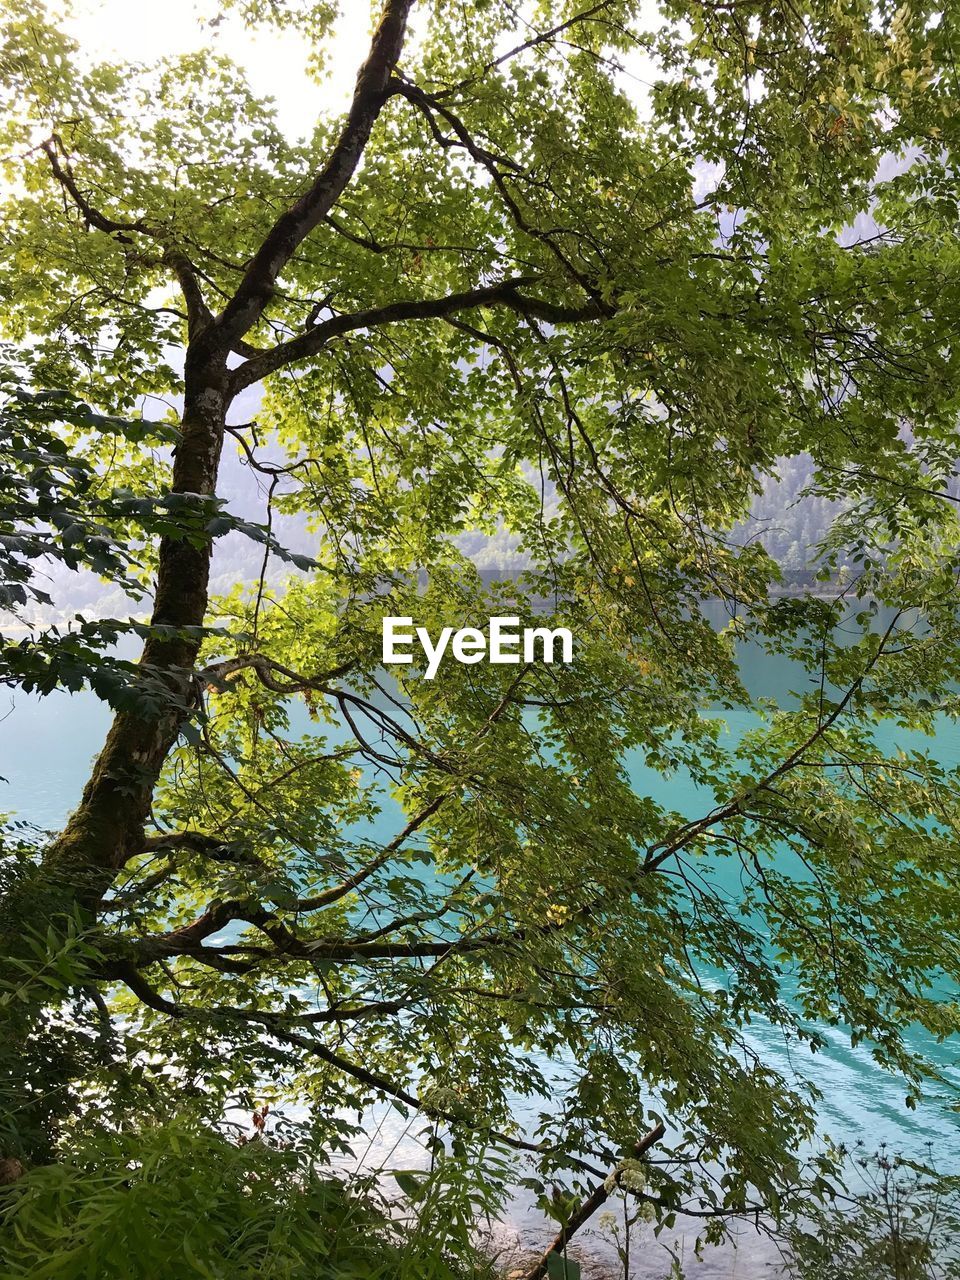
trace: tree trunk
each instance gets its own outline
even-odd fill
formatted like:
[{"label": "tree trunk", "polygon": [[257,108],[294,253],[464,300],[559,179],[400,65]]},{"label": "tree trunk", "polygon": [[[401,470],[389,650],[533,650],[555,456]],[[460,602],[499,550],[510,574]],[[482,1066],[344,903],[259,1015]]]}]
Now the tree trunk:
[{"label": "tree trunk", "polygon": [[[193,672],[201,640],[195,629],[188,634],[147,638],[139,663],[145,682],[159,680],[170,697],[163,705],[137,707],[117,712],[78,806],[43,858],[40,879],[67,908],[76,902],[88,910],[102,897],[125,862],[140,846],[159,772],[196,700]],[[209,497],[215,494],[228,400],[225,361],[209,360],[200,367],[188,352],[181,439],[175,451],[171,492]],[[197,629],[203,624],[207,608],[211,542],[198,545],[164,536],[160,544],[152,623],[166,627]]]},{"label": "tree trunk", "polygon": [[[164,537],[160,542],[152,624],[191,629],[187,634],[148,637],[139,662],[143,684],[162,688],[166,696],[154,703],[117,712],[78,806],[33,873],[16,881],[0,902],[0,975],[15,988],[25,975],[15,962],[29,956],[29,936],[74,915],[77,907],[89,918],[128,858],[139,850],[159,773],[196,699],[194,672],[207,605],[211,544]],[[7,1135],[0,1142],[0,1155],[32,1162],[52,1160],[59,1121],[72,1107],[69,1092],[61,1087],[70,1075],[69,1052],[60,1067],[54,1103],[48,1103],[49,1073],[35,1035],[44,1028],[36,999],[9,1003],[0,1016],[0,1105],[17,1113],[20,1136],[9,1150]],[[188,351],[180,442],[175,453],[170,492],[211,497],[215,492],[228,403],[226,365],[222,356],[200,362]]]}]

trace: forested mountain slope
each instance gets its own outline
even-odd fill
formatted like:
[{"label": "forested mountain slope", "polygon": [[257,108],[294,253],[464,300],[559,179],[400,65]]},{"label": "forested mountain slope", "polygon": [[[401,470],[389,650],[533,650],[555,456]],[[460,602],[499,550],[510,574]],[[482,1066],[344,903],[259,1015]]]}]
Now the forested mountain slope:
[{"label": "forested mountain slope", "polygon": [[[810,464],[806,458],[781,459],[777,475],[765,478],[749,519],[733,531],[732,538],[736,543],[759,539],[777,562],[788,572],[808,568],[816,554],[815,548],[828,531],[837,504],[802,492],[810,479]],[[89,572],[74,572],[61,565],[51,566],[46,590],[56,603],[54,610],[46,610],[42,622],[66,623],[77,613],[99,617],[124,616],[131,607],[117,588],[106,584]],[[249,520],[266,523],[267,485],[237,455],[225,451],[220,492],[230,511]],[[240,534],[232,533],[217,542],[211,583],[215,593],[227,593],[238,580],[251,578],[251,565],[262,559],[263,547]],[[509,531],[493,534],[469,533],[462,536],[463,551],[483,570],[514,570],[524,565],[524,557]],[[273,514],[272,528],[283,545],[294,552],[310,553],[315,540],[301,517],[286,517],[279,510]],[[277,561],[272,571],[283,576],[290,567]],[[134,612],[142,611],[143,606],[134,606]]]}]

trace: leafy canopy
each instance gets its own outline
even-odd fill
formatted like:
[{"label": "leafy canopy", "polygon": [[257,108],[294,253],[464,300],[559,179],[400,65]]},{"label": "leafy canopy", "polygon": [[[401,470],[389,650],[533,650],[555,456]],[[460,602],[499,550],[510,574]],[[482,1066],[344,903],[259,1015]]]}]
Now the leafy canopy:
[{"label": "leafy canopy", "polygon": [[[93,955],[64,983],[77,1020],[108,1010],[118,1045],[99,1065],[86,1054],[61,1114],[41,1116],[48,1141],[68,1154],[96,1115],[117,1128],[173,1073],[200,1085],[199,1113],[214,1124],[237,1099],[306,1102],[313,1142],[336,1150],[338,1110],[382,1095],[444,1127],[462,1160],[468,1133],[532,1161],[538,1191],[555,1175],[586,1183],[663,1119],[647,1197],[661,1221],[687,1209],[713,1218],[778,1203],[798,1176],[797,1147],[815,1128],[815,1098],[756,1057],[745,1028],[760,1017],[817,1051],[825,1023],[843,1024],[918,1094],[932,1071],[903,1039],[910,1023],[947,1037],[959,1014],[941,979],[958,979],[957,775],[923,750],[886,751],[880,725],[930,732],[957,715],[957,526],[950,494],[958,408],[954,6],[796,2],[531,4],[386,4],[348,116],[311,122],[291,141],[222,55],[167,57],[150,66],[115,67],[76,47],[41,6],[6,6],[2,151],[10,184],[0,279],[2,327],[29,355],[35,389],[4,419],[16,481],[2,515],[15,540],[72,520],[76,538],[35,545],[119,581],[128,572],[130,512],[158,603],[131,696],[157,681],[169,705],[154,713],[124,707],[76,816],[48,852],[17,858],[17,904],[75,896]],[[381,617],[410,614],[433,631],[501,613],[573,628],[577,659],[568,667],[443,666],[436,681],[387,678],[379,666]],[[846,503],[827,546],[810,552],[825,579],[847,565],[844,593],[778,598],[778,567],[736,528],[779,457],[811,456],[816,490]],[[207,550],[232,525],[216,511],[221,440],[263,488],[265,554],[231,593],[207,600]],[[333,5],[227,5],[224,20],[296,26],[317,75],[329,61]],[[737,676],[738,644],[795,661],[797,695],[758,706]],[[475,535],[496,537],[528,566],[518,579],[482,581],[463,549]],[[684,770],[699,789],[701,812],[679,814],[631,780],[639,763],[663,778]],[[271,529],[287,516],[314,532],[315,564],[287,577]],[[16,542],[3,563],[16,604],[34,589]],[[48,993],[20,1024],[36,1037],[68,996]],[[735,707],[754,713],[753,728],[732,741],[720,717]],[[515,1100],[544,1099],[533,1133],[520,1133]],[[54,652],[43,688],[72,683],[69,662]],[[40,1143],[27,1119],[9,1149],[26,1159]],[[79,887],[94,866],[101,892]]]}]

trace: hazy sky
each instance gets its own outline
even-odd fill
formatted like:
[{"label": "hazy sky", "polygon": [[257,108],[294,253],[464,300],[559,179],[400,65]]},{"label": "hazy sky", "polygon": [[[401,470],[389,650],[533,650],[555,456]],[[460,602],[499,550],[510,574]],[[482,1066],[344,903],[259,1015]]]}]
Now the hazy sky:
[{"label": "hazy sky", "polygon": [[[212,47],[241,65],[255,94],[276,99],[281,127],[290,135],[307,134],[320,113],[347,108],[357,71],[367,52],[372,25],[370,0],[341,0],[335,43],[328,60],[328,76],[321,86],[304,74],[303,38],[295,32],[280,33],[273,29],[247,30],[237,18],[223,16],[215,30],[209,26],[210,19],[222,14],[222,6],[214,0],[163,0],[159,3],[125,0],[72,0],[73,16],[64,23],[92,61],[102,57],[149,62],[165,55]],[[650,59],[637,49],[621,56],[623,67],[617,81],[644,114],[649,83],[658,76]],[[648,5],[651,27],[659,24],[656,4]],[[416,11],[410,24],[416,32]],[[526,6],[517,4],[518,14]]]},{"label": "hazy sky", "polygon": [[271,30],[248,31],[235,17],[224,18],[214,31],[207,22],[223,10],[214,0],[164,0],[160,3],[132,3],[128,0],[74,0],[72,16],[64,24],[92,60],[100,58],[152,62],[159,57],[211,47],[243,66],[254,93],[275,98],[282,128],[290,135],[308,134],[317,116],[326,110],[346,107],[357,70],[366,53],[371,26],[369,5],[362,0],[346,0],[338,26],[336,48],[329,60],[329,74],[322,86],[305,75],[303,41],[297,33]]}]

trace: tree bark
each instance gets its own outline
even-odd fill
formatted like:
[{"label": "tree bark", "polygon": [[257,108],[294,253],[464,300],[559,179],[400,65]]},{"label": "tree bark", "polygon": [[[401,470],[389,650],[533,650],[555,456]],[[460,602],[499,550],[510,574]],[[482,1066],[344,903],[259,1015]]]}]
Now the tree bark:
[{"label": "tree bark", "polygon": [[[48,850],[42,865],[42,879],[61,885],[71,900],[88,909],[105,894],[127,858],[140,846],[160,771],[196,699],[194,668],[207,606],[212,544],[165,537],[160,542],[152,625],[181,629],[181,634],[149,636],[139,661],[143,683],[159,681],[168,696],[159,706],[146,705],[118,712],[86,784],[79,805]],[[176,448],[170,492],[208,499],[215,494],[228,398],[226,361],[220,354],[199,358],[192,346],[187,353],[181,439]]]},{"label": "tree bark", "polygon": [[[606,1181],[597,1185],[591,1193],[580,1203],[554,1240],[530,1271],[525,1274],[522,1280],[545,1280],[549,1273],[550,1259],[554,1256],[562,1257],[566,1246],[573,1236],[597,1211],[606,1201],[611,1193]],[[665,1135],[664,1123],[658,1123],[635,1144],[629,1153],[631,1158],[640,1159]]]},{"label": "tree bark", "polygon": [[[51,926],[59,934],[78,911],[92,923],[99,903],[131,854],[140,848],[156,781],[196,698],[195,668],[207,604],[212,543],[165,537],[160,541],[152,623],[175,631],[147,637],[139,663],[141,687],[164,697],[117,712],[78,806],[33,872],[17,880],[0,901],[0,971],[17,983],[23,977],[15,962],[30,955],[30,936]],[[181,437],[176,449],[169,493],[208,499],[215,493],[228,401],[226,360],[222,345],[213,352],[201,336],[188,345]],[[45,1106],[42,1088],[24,1088],[28,1053],[26,1047],[40,1024],[40,1006],[34,1001],[15,1001],[3,1011],[0,1050],[0,1099],[15,1099],[22,1129],[33,1137],[0,1155],[44,1162],[52,1158],[58,1120],[72,1105],[67,1091],[59,1094],[59,1105]]]},{"label": "tree bark", "polygon": [[[196,698],[194,669],[207,605],[211,545],[166,537],[161,540],[152,624],[190,631],[185,634],[148,637],[140,661],[143,688],[160,680],[167,695],[160,707],[124,710],[116,715],[77,808],[45,854],[38,878],[31,881],[35,916],[38,889],[48,911],[72,910],[75,903],[90,912],[109,888],[126,858],[141,845],[157,779]],[[182,436],[176,452],[170,493],[210,498],[215,494],[226,412],[237,385],[231,386],[225,357],[262,314],[271,297],[280,271],[306,236],[316,227],[350,182],[389,93],[389,82],[401,53],[412,0],[386,0],[367,57],[358,74],[353,99],[343,128],[328,162],[301,197],[283,212],[253,255],[237,291],[217,318],[208,311],[187,260],[176,253],[169,258],[184,291],[189,315]],[[58,160],[55,147],[48,148],[55,176],[100,229],[126,236],[138,231],[151,234],[145,223],[123,224],[107,219],[88,204]],[[2,905],[0,944],[8,942],[19,926],[21,905],[15,892]]]},{"label": "tree bark", "polygon": [[[20,973],[16,961],[30,954],[30,935],[52,924],[56,933],[77,913],[91,922],[126,860],[141,848],[155,787],[166,759],[197,701],[196,664],[207,607],[212,542],[165,536],[161,539],[151,624],[163,631],[147,636],[133,689],[145,695],[133,707],[118,711],[75,811],[38,864],[0,897],[0,961],[16,979]],[[237,388],[230,383],[226,357],[264,313],[285,263],[334,204],[351,179],[389,92],[388,86],[403,46],[407,18],[414,0],[385,0],[368,58],[360,70],[350,110],[327,164],[314,178],[306,192],[282,214],[253,255],[235,295],[217,317],[208,309],[191,263],[179,252],[169,251],[164,259],[178,278],[187,305],[188,335],[184,375],[184,405],[169,494],[194,496],[199,507],[215,495],[227,411]],[[19,1059],[38,1023],[40,1004],[15,1001],[4,1009],[0,1040],[0,1100],[15,1099],[22,1122],[34,1135],[20,1152],[0,1152],[0,1156],[50,1159],[57,1116],[43,1109],[43,1089],[25,1086],[30,1073]],[[58,157],[56,137],[46,148],[55,178],[92,225],[122,240],[155,233],[145,222],[120,223],[94,210]],[[71,1109],[67,1092],[60,1092],[60,1112]]]}]

